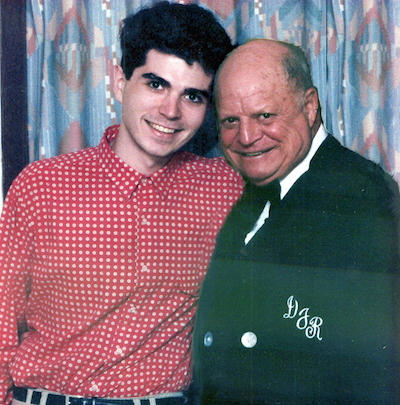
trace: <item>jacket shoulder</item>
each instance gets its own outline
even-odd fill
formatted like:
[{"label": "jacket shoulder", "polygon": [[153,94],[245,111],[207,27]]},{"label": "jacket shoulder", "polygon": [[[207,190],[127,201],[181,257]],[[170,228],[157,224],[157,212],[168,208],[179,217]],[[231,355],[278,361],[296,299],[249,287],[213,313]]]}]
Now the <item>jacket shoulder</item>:
[{"label": "jacket shoulder", "polygon": [[398,185],[390,174],[386,172],[376,163],[343,146],[332,136],[328,136],[317,153],[311,167],[316,170],[327,180],[330,187],[334,187],[339,194],[343,191],[347,190],[353,194],[359,194],[365,196],[385,196],[398,194]]}]

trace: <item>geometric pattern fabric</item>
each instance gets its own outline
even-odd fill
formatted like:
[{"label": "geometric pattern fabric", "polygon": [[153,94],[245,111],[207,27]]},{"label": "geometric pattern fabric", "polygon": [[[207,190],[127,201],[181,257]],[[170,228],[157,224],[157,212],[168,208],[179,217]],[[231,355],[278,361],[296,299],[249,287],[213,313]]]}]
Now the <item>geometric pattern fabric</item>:
[{"label": "geometric pattern fabric", "polygon": [[[364,0],[351,1],[339,0],[212,0],[192,1],[186,0],[179,3],[197,3],[214,12],[219,18],[233,42],[242,43],[251,38],[271,38],[294,43],[302,47],[309,57],[314,83],[319,91],[324,121],[329,131],[344,145],[377,162],[400,182],[400,2],[393,0],[380,1]],[[27,0],[28,103],[30,161],[98,144],[106,127],[119,122],[121,115],[120,105],[114,102],[112,91],[113,69],[119,58],[118,34],[119,22],[127,15],[157,1],[123,0]],[[210,122],[201,138],[190,146],[194,152],[206,153],[215,144],[216,134]]]}]

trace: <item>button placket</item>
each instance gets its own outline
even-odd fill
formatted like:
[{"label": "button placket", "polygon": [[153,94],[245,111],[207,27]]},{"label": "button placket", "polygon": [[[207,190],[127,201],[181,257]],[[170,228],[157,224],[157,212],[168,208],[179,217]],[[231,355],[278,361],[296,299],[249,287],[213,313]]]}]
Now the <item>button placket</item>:
[{"label": "button placket", "polygon": [[149,214],[148,214],[151,209],[149,201],[153,193],[153,186],[150,178],[143,177],[138,185],[137,194],[138,207],[137,216],[138,219],[137,224],[137,260],[137,281],[138,285],[143,286],[145,285],[149,277],[150,269],[150,263],[148,263],[145,255],[143,254],[148,250],[149,244],[149,238],[151,222],[148,218]]}]

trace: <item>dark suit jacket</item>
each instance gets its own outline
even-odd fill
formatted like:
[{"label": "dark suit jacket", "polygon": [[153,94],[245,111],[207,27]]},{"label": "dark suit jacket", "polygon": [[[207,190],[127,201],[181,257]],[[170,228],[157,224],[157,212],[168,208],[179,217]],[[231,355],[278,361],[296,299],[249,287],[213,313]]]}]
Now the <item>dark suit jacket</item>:
[{"label": "dark suit jacket", "polygon": [[[243,242],[245,235],[251,230],[265,203],[262,189],[248,183],[242,198],[230,213],[218,237],[216,249],[202,289],[194,335],[194,358],[196,375],[203,403],[274,404],[319,404],[348,403],[393,404],[398,380],[397,329],[397,276],[399,265],[398,227],[399,197],[397,184],[375,164],[341,146],[332,136],[328,136],[312,159],[309,170],[299,178],[263,226],[246,247]],[[322,316],[301,318],[286,301],[294,292],[293,301],[307,308],[306,314],[313,312]],[[249,348],[239,341],[246,328],[259,337],[256,345]],[[297,327],[289,327],[284,312],[298,320]],[[325,336],[320,340],[316,336],[317,332]],[[306,331],[307,337],[298,331]]]},{"label": "dark suit jacket", "polygon": [[267,226],[262,227],[246,247],[243,247],[244,236],[252,227],[262,210],[255,211],[252,206],[257,205],[258,187],[248,184],[242,199],[232,211],[218,239],[215,257],[222,257],[284,264],[349,268],[377,271],[390,268],[391,264],[397,257],[396,217],[398,213],[398,186],[389,175],[385,173],[376,165],[342,146],[332,136],[328,136],[312,159],[309,170],[298,179],[269,220]]}]

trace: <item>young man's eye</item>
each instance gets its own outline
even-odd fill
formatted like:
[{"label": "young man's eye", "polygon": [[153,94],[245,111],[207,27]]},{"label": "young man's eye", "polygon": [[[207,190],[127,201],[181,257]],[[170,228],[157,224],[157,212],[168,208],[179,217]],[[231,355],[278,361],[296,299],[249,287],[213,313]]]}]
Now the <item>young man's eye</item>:
[{"label": "young man's eye", "polygon": [[155,90],[163,89],[162,88],[163,86],[162,85],[159,81],[150,81],[148,84],[149,87]]},{"label": "young man's eye", "polygon": [[203,97],[198,94],[194,93],[190,93],[186,95],[186,98],[193,103],[195,103],[199,104],[204,102],[204,101]]}]

